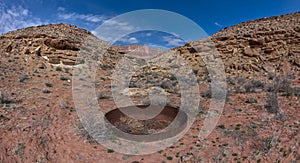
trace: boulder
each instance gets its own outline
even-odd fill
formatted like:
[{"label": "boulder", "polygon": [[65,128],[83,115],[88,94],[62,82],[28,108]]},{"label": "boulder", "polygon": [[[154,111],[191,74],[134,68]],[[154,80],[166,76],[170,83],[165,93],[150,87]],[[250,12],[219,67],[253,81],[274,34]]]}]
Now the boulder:
[{"label": "boulder", "polygon": [[244,55],[250,57],[258,57],[260,55],[258,51],[255,49],[249,47],[245,47],[244,50]]}]

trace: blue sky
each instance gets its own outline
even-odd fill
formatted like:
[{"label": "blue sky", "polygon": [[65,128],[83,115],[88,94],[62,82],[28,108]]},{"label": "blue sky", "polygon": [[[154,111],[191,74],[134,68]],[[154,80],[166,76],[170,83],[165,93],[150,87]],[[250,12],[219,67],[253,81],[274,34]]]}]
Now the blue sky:
[{"label": "blue sky", "polygon": [[[114,0],[85,0],[87,1],[71,0],[0,0],[0,33],[4,33],[13,30],[25,27],[43,24],[54,23],[65,23],[72,24],[90,31],[94,30],[105,21],[118,15],[126,13],[131,11],[143,9],[159,9],[166,10],[180,14],[190,19],[196,23],[209,35],[210,35],[226,27],[249,20],[295,12],[300,11],[300,0],[294,0],[229,0],[225,1],[217,0],[202,1],[192,0],[187,1],[179,0]],[[182,45],[188,40],[183,40],[175,34],[153,31],[143,31],[125,36],[116,43],[119,44],[141,44],[150,45],[154,47],[163,47],[168,48]]]}]

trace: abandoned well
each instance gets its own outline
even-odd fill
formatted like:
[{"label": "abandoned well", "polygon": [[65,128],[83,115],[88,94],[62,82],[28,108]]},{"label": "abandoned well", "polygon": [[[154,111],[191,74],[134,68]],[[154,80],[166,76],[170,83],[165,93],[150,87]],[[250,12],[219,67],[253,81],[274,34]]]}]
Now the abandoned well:
[{"label": "abandoned well", "polygon": [[[115,127],[120,130],[131,135],[147,135],[151,136],[155,135],[166,136],[170,137],[182,131],[186,127],[187,121],[187,114],[179,109],[174,107],[166,106],[162,108],[159,106],[140,105],[138,106],[132,106],[120,108],[115,109],[109,112],[105,115],[106,119]],[[136,117],[141,116],[137,114],[144,114],[151,108],[154,112],[158,111],[158,114],[154,117],[150,119],[143,120],[139,120],[131,117]],[[136,113],[135,111],[131,112],[132,114],[129,116],[125,114],[126,110],[134,109],[132,108],[137,109]]]}]

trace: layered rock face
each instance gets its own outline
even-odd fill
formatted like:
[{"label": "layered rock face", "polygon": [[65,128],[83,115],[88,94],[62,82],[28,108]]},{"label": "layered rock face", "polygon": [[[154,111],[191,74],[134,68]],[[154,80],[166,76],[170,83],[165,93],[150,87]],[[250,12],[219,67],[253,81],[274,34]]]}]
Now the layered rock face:
[{"label": "layered rock face", "polygon": [[293,14],[261,19],[240,24],[223,30],[217,33],[212,36],[213,41],[216,42],[218,50],[225,56],[224,61],[230,69],[251,71],[263,71],[267,72],[274,71],[283,71],[284,66],[289,66],[292,72],[296,72],[300,70],[300,51],[299,47],[300,39],[300,28],[299,30],[300,13]]},{"label": "layered rock face", "polygon": [[61,24],[51,25],[44,26],[32,27],[11,32],[1,36],[1,45],[6,45],[5,50],[7,52],[14,53],[16,52],[29,55],[30,54],[35,54],[38,56],[43,56],[48,60],[50,64],[60,64],[61,62],[66,65],[75,65],[76,57],[80,47],[83,43],[85,38],[92,33],[85,30],[77,28],[73,26]]},{"label": "layered rock face", "polygon": [[[300,12],[292,14],[254,20],[229,27],[205,39],[190,42],[183,46],[164,51],[140,45],[122,46],[110,46],[98,39],[89,32],[71,25],[57,24],[26,28],[0,35],[0,162],[160,162],[164,161],[185,162],[231,162],[235,161],[260,162],[296,162],[300,160],[299,135],[300,58]],[[199,92],[199,111],[196,115],[195,122],[183,138],[172,146],[153,154],[138,156],[124,155],[97,143],[82,126],[76,112],[72,92],[81,90],[72,90],[72,83],[76,78],[83,83],[93,77],[83,71],[87,78],[81,78],[73,70],[88,63],[93,60],[97,62],[94,81],[90,82],[95,88],[96,96],[86,100],[96,99],[101,109],[105,113],[117,107],[114,101],[111,89],[116,88],[119,93],[132,99],[135,105],[149,104],[149,95],[154,92],[168,97],[167,104],[178,108],[181,103],[181,98],[193,99],[195,97],[183,97],[182,92],[189,89]],[[227,92],[224,109],[210,111],[212,94],[210,90],[213,80],[218,78],[220,83],[225,82],[225,86],[217,89],[217,93]],[[205,140],[197,139],[206,119],[219,114],[217,126]],[[129,80],[128,88],[118,90],[118,85],[114,85],[112,76],[118,68],[122,71],[115,74],[117,80]],[[133,71],[130,78],[121,74]],[[182,87],[180,80],[189,84]],[[91,86],[82,84],[82,90]],[[124,58],[128,62],[121,63]]]},{"label": "layered rock face", "polygon": [[137,45],[139,44],[136,44],[132,45],[126,46],[122,46],[118,45],[113,47],[120,53],[125,54],[129,54],[133,56],[137,56],[148,57],[154,56],[164,52],[164,50],[156,48],[151,48],[147,46]]},{"label": "layered rock face", "polygon": [[[277,72],[281,71],[282,72],[285,67],[289,67],[288,69],[293,72],[300,71],[299,61],[300,63],[300,48],[299,50],[300,33],[299,29],[300,13],[296,13],[288,15],[278,16],[268,18],[264,18],[243,23],[227,28],[211,36],[209,39],[215,43],[214,46],[218,51],[220,56],[221,57],[226,68],[226,73],[233,74],[250,73]],[[194,41],[183,47],[177,48],[181,53],[191,53],[190,60],[195,60],[197,53],[205,50],[210,46],[206,46],[204,40],[200,40],[198,41]],[[197,63],[203,64],[202,59],[197,59]]]}]

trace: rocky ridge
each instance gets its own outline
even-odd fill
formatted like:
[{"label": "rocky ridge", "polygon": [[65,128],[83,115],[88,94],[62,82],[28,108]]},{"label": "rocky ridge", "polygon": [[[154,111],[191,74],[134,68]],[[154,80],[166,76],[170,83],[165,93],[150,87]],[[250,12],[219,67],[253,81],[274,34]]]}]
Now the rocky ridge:
[{"label": "rocky ridge", "polygon": [[[226,73],[237,74],[259,72],[276,72],[280,71],[282,72],[285,67],[289,67],[290,71],[295,72],[300,71],[300,60],[299,49],[300,33],[299,29],[300,13],[295,13],[293,14],[264,18],[243,23],[227,28],[209,37],[215,44],[215,47],[218,51],[226,68]],[[197,58],[193,53],[197,55],[197,51],[201,51],[197,45],[204,45],[203,40],[199,40],[190,43],[185,46],[174,49],[181,51],[179,53],[191,53],[191,60]],[[203,63],[202,59],[197,59],[196,63]],[[204,48],[208,48],[203,46],[202,46]]]}]

